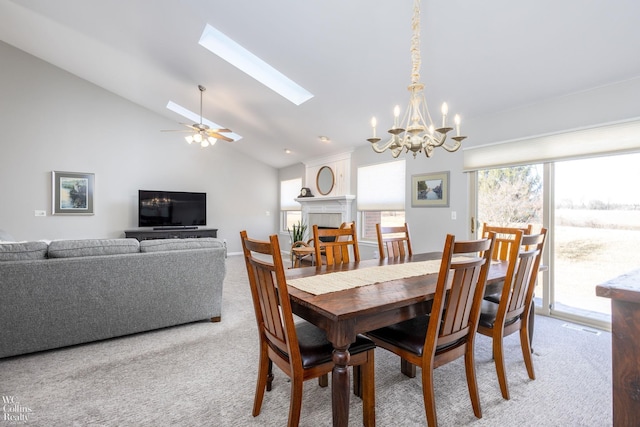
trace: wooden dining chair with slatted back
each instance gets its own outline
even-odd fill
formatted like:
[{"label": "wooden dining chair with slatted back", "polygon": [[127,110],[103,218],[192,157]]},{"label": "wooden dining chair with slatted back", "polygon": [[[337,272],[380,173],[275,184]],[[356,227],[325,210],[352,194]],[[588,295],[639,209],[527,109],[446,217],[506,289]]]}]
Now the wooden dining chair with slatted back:
[{"label": "wooden dining chair with slatted back", "polygon": [[[258,328],[260,349],[258,375],[253,410],[253,417],[260,415],[265,389],[270,392],[273,379],[272,368],[274,362],[291,380],[291,392],[288,421],[288,427],[298,426],[302,403],[303,381],[323,376],[332,371],[334,364],[332,358],[333,346],[327,339],[323,330],[306,321],[294,321],[277,235],[270,236],[269,241],[262,241],[249,238],[245,230],[240,233]],[[362,380],[361,389],[363,405],[363,422],[365,426],[375,426],[374,342],[359,334],[349,349],[351,356],[348,364],[359,370],[358,378]]]},{"label": "wooden dining chair with slatted back", "polygon": [[532,315],[533,293],[546,238],[546,229],[542,228],[539,234],[529,235],[521,235],[522,231],[517,231],[517,244],[511,247],[508,267],[502,292],[498,302],[489,301],[485,299],[482,304],[478,329],[478,333],[491,337],[493,341],[493,355],[502,396],[505,400],[510,398],[506,374],[504,355],[503,337],[519,331],[521,347],[526,368],[530,379],[535,380],[535,374],[533,364],[529,330],[529,316]]},{"label": "wooden dining chair with slatted back", "polygon": [[446,239],[433,302],[430,314],[366,333],[378,346],[399,355],[401,359],[420,367],[426,417],[429,427],[437,426],[433,371],[436,368],[464,356],[467,383],[475,416],[481,419],[482,415],[474,363],[474,342],[483,294],[490,265],[490,258],[494,237],[493,233],[489,238],[472,241],[456,242],[454,235],[448,235]]},{"label": "wooden dining chair with slatted back", "polygon": [[[495,232],[496,238],[492,259],[496,261],[507,261],[510,253],[510,249],[514,246],[515,232],[519,230],[525,235],[532,234],[532,224],[520,227],[495,226],[485,223],[483,225],[483,236],[485,236],[490,232]],[[502,283],[496,283],[491,286],[491,290],[487,290],[484,298],[495,303],[499,302],[500,297],[502,290]],[[531,306],[529,331],[530,335],[529,339],[531,346],[533,342],[534,324],[534,313],[535,307]]]},{"label": "wooden dining chair with slatted back", "polygon": [[346,263],[354,261],[360,261],[360,257],[355,223],[350,223],[350,225],[343,228],[324,228],[320,229],[317,225],[313,224],[313,235],[316,258],[317,265],[321,265],[321,262],[327,265]]},{"label": "wooden dining chair with slatted back", "polygon": [[492,255],[492,260],[499,260],[503,261],[507,260],[510,253],[510,249],[513,244],[515,232],[519,230],[526,235],[532,233],[532,224],[522,227],[516,227],[496,226],[490,225],[485,222],[483,225],[482,237],[486,237],[490,231],[496,233],[496,239],[494,247],[494,252]]},{"label": "wooden dining chair with slatted back", "polygon": [[383,226],[379,223],[376,223],[376,229],[378,245],[379,255],[381,259],[386,257],[393,258],[397,257],[404,258],[407,256],[412,256],[412,249],[408,225],[405,222],[403,226]]}]

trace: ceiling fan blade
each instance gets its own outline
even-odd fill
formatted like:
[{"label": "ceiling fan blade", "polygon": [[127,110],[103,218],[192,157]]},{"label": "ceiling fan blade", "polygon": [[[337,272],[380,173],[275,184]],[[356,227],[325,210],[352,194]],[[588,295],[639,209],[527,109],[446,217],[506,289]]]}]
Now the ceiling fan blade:
[{"label": "ceiling fan blade", "polygon": [[214,138],[223,140],[229,142],[233,142],[234,140],[226,136],[220,134],[214,131],[208,129],[207,134],[213,137]]},{"label": "ceiling fan blade", "polygon": [[229,129],[225,128],[221,128],[217,129],[210,129],[211,131],[220,133],[221,132],[233,132]]},{"label": "ceiling fan blade", "polygon": [[199,130],[196,126],[195,124],[182,123],[178,123],[185,126],[195,131],[197,131]]}]

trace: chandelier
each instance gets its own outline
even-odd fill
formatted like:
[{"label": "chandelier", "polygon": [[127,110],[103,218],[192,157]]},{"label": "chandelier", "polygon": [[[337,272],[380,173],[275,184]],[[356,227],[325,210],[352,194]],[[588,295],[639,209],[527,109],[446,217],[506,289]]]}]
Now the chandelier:
[{"label": "chandelier", "polygon": [[447,134],[454,129],[447,124],[448,107],[445,101],[442,106],[442,124],[436,129],[431,118],[423,91],[425,85],[419,82],[421,62],[420,51],[420,0],[414,0],[414,6],[412,20],[411,56],[412,62],[411,84],[407,87],[411,94],[408,107],[400,123],[406,123],[405,128],[399,127],[399,120],[400,110],[399,106],[395,106],[393,127],[387,131],[392,136],[385,144],[379,145],[381,138],[376,136],[376,128],[377,122],[374,116],[371,121],[373,132],[372,137],[367,139],[375,152],[382,153],[388,149],[396,159],[404,149],[407,154],[411,150],[415,159],[417,153],[423,151],[427,157],[431,157],[435,148],[440,147],[450,152],[456,152],[460,147],[462,142],[467,136],[460,136],[460,115],[455,115],[454,121],[457,135],[450,138],[455,142],[447,142]]}]

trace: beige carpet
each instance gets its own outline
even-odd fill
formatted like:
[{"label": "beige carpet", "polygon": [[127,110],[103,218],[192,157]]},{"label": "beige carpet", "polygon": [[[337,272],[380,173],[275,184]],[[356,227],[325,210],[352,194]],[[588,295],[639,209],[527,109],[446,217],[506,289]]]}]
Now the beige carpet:
[{"label": "beige carpet", "polygon": [[[286,426],[289,397],[289,384],[284,374],[275,369],[274,389],[266,395],[261,415],[256,418],[251,417],[257,362],[257,340],[254,316],[242,257],[234,255],[227,260],[229,271],[225,284],[222,323],[197,323],[90,344],[0,360],[0,397],[13,403],[0,408],[0,427],[12,425],[47,426]],[[478,336],[476,355],[483,419],[474,418],[468,394],[462,360],[437,369],[435,375],[436,401],[440,426],[607,426],[612,424],[610,333],[597,334],[583,327],[567,328],[558,320],[537,316],[534,345],[535,382],[528,379],[516,335],[506,338],[508,376],[512,398],[506,402],[500,395],[488,337]],[[409,379],[399,373],[399,358],[382,350],[376,350],[376,417],[378,426],[425,426],[420,378]],[[319,388],[314,380],[305,384],[301,426],[331,426],[330,388]],[[361,425],[361,400],[352,396],[350,425]],[[28,417],[21,422],[10,422],[7,417]]]}]

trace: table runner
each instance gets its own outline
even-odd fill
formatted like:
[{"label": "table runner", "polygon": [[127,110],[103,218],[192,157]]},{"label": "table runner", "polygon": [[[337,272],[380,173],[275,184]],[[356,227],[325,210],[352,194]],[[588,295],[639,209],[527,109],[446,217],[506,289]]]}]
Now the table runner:
[{"label": "table runner", "polygon": [[287,284],[303,291],[316,295],[345,290],[378,283],[411,277],[438,273],[441,263],[440,259],[426,261],[409,263],[375,266],[349,271],[332,273],[287,280]]}]

